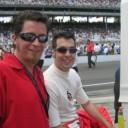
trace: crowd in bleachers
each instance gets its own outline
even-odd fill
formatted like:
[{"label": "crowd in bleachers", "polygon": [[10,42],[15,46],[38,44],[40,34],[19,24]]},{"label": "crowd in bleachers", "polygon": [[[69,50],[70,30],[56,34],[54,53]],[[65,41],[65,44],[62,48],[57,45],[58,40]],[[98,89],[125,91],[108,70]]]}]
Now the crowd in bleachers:
[{"label": "crowd in bleachers", "polygon": [[[96,45],[96,50],[100,50],[96,52],[98,53],[102,53],[107,55],[107,54],[114,52],[112,53],[116,54],[120,53],[120,30],[118,26],[114,27],[116,26],[112,27],[112,26],[106,31],[104,27],[101,26],[103,25],[97,26],[95,24],[93,25],[89,25],[91,26],[85,25],[80,27],[80,26],[69,27],[63,26],[63,28],[60,28],[64,30],[65,29],[74,32],[76,39],[77,46],[80,51],[80,54],[83,54],[84,52],[84,47],[88,38],[92,40]],[[0,44],[3,48],[4,50],[9,51],[12,46],[12,42],[10,38],[11,34],[11,30],[4,30],[0,31]],[[57,27],[53,27],[53,28],[49,33],[49,45],[52,39],[52,33],[59,29]],[[51,53],[49,49],[48,52],[49,55]],[[111,52],[111,51],[113,47],[113,51]]]},{"label": "crowd in bleachers", "polygon": [[108,55],[109,54],[120,54],[120,45],[121,44],[117,43],[108,42],[103,44],[96,43],[94,46],[94,52],[99,55],[100,54]]},{"label": "crowd in bleachers", "polygon": [[78,6],[83,7],[81,6],[94,7],[108,7],[112,8],[111,7],[113,8],[118,7],[119,9],[120,5],[120,0],[0,0],[0,4],[6,5],[4,4],[13,5],[19,4],[22,5],[41,5],[56,6]]}]

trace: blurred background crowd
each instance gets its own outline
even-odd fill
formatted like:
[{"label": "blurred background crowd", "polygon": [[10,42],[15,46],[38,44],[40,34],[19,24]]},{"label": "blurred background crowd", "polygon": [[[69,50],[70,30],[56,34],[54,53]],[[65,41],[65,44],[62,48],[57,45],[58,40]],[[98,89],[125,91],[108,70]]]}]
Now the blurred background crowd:
[{"label": "blurred background crowd", "polygon": [[10,5],[19,4],[23,5],[22,4],[24,5],[26,4],[35,5],[41,5],[54,6],[58,6],[56,5],[61,6],[84,6],[95,7],[93,6],[98,7],[104,7],[102,6],[107,7],[105,6],[110,7],[116,8],[114,7],[119,7],[120,3],[120,0],[24,0],[26,1],[22,0],[0,0],[0,3],[4,5],[5,4],[12,4]]},{"label": "blurred background crowd", "polygon": [[[51,57],[51,43],[53,32],[58,30],[61,29],[65,29],[74,32],[76,38],[78,53],[79,57],[81,55],[86,55],[85,47],[87,40],[87,39],[91,39],[94,42],[95,46],[95,52],[98,54],[106,54],[104,55],[113,54],[120,54],[120,24],[118,23],[108,23],[106,24],[105,22],[101,23],[102,22],[94,23],[82,22],[78,21],[77,23],[74,21],[68,21],[64,23],[63,22],[62,20],[57,21],[56,19],[53,19],[51,29],[49,33],[49,39],[47,44],[45,56],[46,58]],[[27,5],[36,6],[49,6],[54,8],[61,7],[65,7],[69,6],[70,8],[75,7],[85,7],[89,9],[90,8],[109,8],[113,9],[121,7],[120,6],[120,0],[0,0],[0,3],[1,7],[4,6],[14,6],[12,5],[23,6]],[[6,51],[10,51],[12,47],[12,42],[10,36],[11,36],[12,28],[11,23],[6,23],[0,22],[0,48],[1,48]]]}]

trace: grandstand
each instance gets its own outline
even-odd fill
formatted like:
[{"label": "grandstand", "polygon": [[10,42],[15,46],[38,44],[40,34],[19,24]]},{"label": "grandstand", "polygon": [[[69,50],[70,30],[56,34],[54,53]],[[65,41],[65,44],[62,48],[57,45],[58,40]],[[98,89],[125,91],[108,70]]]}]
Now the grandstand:
[{"label": "grandstand", "polygon": [[49,6],[62,6],[60,7],[68,6],[83,7],[108,7],[115,8],[115,7],[119,8],[120,2],[120,0],[24,0],[26,1],[22,0],[0,0],[0,4],[3,5],[36,5],[40,6],[38,5]]},{"label": "grandstand", "polygon": [[98,16],[96,15],[111,16],[119,16],[120,8],[120,0],[0,0],[0,15],[15,15],[16,12],[19,11],[27,9],[34,9],[40,11],[42,11],[47,14],[53,16],[58,14],[59,15],[82,15],[86,16],[89,15],[93,15]]},{"label": "grandstand", "polygon": [[[108,42],[113,44],[114,43],[118,43],[119,45],[120,39],[120,0],[0,0],[0,16],[11,16],[15,15],[18,11],[21,11],[26,9],[30,9],[40,11],[47,14],[51,20],[52,23],[51,30],[49,34],[49,44],[51,40],[53,32],[59,29],[67,29],[74,32],[77,39],[77,43],[78,47],[84,46],[86,42],[87,38],[91,38],[95,43],[98,43],[103,44]],[[11,32],[12,28],[11,23],[5,23],[1,22],[0,25],[0,45],[2,45],[4,49],[5,49],[9,50],[12,43],[10,39]],[[102,17],[103,21],[101,22],[94,22],[90,23],[89,21],[92,17],[96,17],[97,18]],[[87,20],[83,21],[76,21],[72,18],[80,16],[83,17],[86,17]],[[112,23],[108,23],[107,20],[110,16],[114,18],[114,22]],[[62,20],[55,20],[56,16],[62,16]],[[65,16],[69,16],[69,20],[65,22],[63,22]]]}]

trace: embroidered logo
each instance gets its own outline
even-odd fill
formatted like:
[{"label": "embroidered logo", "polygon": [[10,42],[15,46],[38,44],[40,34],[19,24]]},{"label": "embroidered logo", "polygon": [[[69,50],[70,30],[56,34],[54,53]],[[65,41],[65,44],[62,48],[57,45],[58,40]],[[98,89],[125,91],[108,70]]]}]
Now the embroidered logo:
[{"label": "embroidered logo", "polygon": [[72,99],[72,95],[68,90],[67,93],[67,97],[69,100],[70,102]]}]

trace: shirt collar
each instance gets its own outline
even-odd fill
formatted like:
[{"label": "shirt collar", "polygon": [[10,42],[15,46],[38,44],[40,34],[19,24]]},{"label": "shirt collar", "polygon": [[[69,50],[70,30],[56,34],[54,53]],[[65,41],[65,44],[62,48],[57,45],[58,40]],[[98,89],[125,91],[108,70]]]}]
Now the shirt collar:
[{"label": "shirt collar", "polygon": [[52,68],[54,69],[55,73],[56,73],[61,76],[66,77],[68,77],[69,73],[69,71],[65,72],[61,70],[54,64],[52,64]]},{"label": "shirt collar", "polygon": [[3,59],[5,63],[6,63],[11,67],[17,69],[23,69],[23,68],[20,62],[16,56],[10,53],[6,53],[5,52],[4,57]]}]

